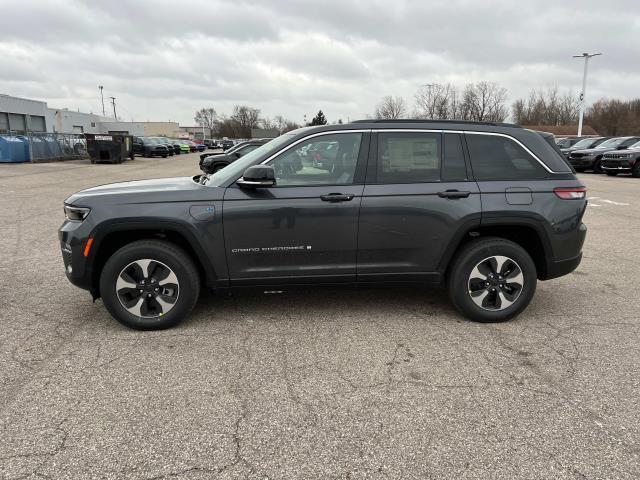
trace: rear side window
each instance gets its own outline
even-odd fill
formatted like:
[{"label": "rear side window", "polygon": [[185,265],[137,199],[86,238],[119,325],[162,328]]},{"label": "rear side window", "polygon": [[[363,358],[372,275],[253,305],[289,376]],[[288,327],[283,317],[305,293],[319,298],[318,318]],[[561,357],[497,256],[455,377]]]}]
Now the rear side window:
[{"label": "rear side window", "polygon": [[497,135],[467,134],[466,138],[473,171],[476,180],[517,180],[540,179],[546,177],[546,171],[530,153],[512,139]]},{"label": "rear side window", "polygon": [[432,182],[440,180],[441,137],[440,133],[403,132],[393,133],[378,133],[378,148],[377,179],[378,183],[413,183]]},{"label": "rear side window", "polygon": [[442,173],[442,181],[463,181],[467,180],[467,175],[461,134],[453,134],[447,133],[444,137],[444,161]]}]

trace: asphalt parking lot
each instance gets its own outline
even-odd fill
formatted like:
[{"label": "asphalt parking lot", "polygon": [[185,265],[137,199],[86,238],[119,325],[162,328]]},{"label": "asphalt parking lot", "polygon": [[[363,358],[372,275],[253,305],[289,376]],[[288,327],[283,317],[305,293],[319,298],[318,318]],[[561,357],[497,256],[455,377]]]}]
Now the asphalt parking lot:
[{"label": "asphalt parking lot", "polygon": [[75,190],[119,180],[197,174],[197,154],[164,159],[141,158],[119,165],[92,165],[84,161],[31,165],[0,165],[0,366],[0,479],[73,478],[197,479],[212,478],[370,478],[633,479],[640,477],[640,319],[637,273],[640,269],[640,179],[582,174],[591,198],[585,221],[589,228],[583,263],[573,275],[540,284],[532,305],[516,321],[485,326],[464,321],[452,309],[443,292],[408,289],[305,291],[275,295],[245,294],[201,299],[191,317],[177,328],[158,332],[130,331],[113,320],[100,303],[66,282],[56,232],[63,219],[62,201]]}]

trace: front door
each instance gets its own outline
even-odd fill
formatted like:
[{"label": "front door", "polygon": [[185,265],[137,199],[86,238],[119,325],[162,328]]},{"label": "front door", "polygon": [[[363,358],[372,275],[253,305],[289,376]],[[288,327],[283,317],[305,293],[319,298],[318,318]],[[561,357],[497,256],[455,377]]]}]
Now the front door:
[{"label": "front door", "polygon": [[[343,131],[311,136],[287,148],[267,163],[274,167],[276,182],[275,187],[250,189],[242,188],[235,184],[226,189],[224,200],[223,213],[225,245],[231,285],[298,283],[325,281],[329,283],[355,281],[356,273],[358,218],[363,186],[368,134],[361,132]],[[328,142],[333,153],[320,163],[309,152],[316,151],[319,144],[324,148]]]}]

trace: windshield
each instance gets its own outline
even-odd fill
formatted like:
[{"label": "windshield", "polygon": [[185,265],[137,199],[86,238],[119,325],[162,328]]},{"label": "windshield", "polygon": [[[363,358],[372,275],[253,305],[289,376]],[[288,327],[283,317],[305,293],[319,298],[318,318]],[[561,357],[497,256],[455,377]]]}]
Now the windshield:
[{"label": "windshield", "polygon": [[573,147],[577,149],[585,148],[589,148],[596,144],[600,139],[598,138],[585,138],[575,143]]},{"label": "windshield", "polygon": [[637,142],[633,144],[628,147],[630,149],[640,149],[640,141]]},{"label": "windshield", "polygon": [[607,140],[599,145],[598,146],[597,148],[614,148],[620,145],[629,139],[628,137],[624,137],[620,138],[614,138]]},{"label": "windshield", "polygon": [[218,186],[238,177],[257,159],[262,156],[276,150],[283,145],[292,140],[295,134],[285,134],[278,137],[250,152],[221,170],[212,175],[208,176],[207,184]]}]

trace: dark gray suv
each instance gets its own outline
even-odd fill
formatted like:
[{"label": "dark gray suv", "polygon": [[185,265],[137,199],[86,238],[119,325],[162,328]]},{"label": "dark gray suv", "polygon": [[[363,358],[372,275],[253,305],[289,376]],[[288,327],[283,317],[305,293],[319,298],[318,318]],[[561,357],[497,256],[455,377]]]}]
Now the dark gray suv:
[{"label": "dark gray suv", "polygon": [[[579,266],[586,229],[582,221],[586,206],[586,190],[557,148],[552,136],[506,124],[404,120],[400,121],[363,121],[350,124],[303,128],[278,137],[216,173],[106,185],[77,192],[65,201],[66,220],[58,231],[66,273],[71,282],[101,298],[109,312],[124,325],[139,329],[167,328],[176,324],[192,310],[202,287],[218,290],[252,286],[273,290],[295,285],[408,284],[447,285],[452,303],[468,319],[485,322],[505,321],[524,311],[533,296],[537,282],[567,274]],[[319,160],[314,152],[331,150]]]}]

